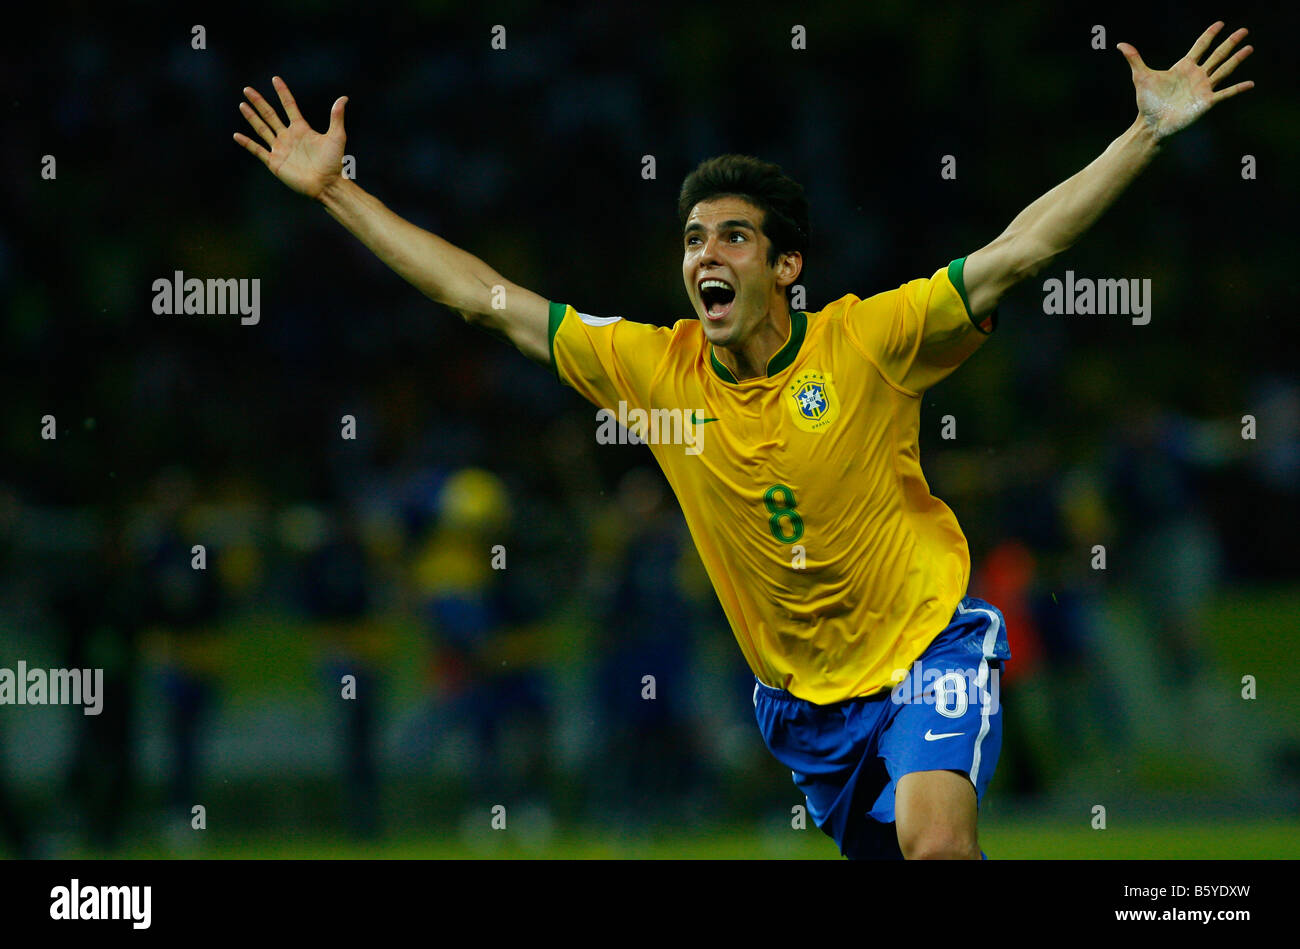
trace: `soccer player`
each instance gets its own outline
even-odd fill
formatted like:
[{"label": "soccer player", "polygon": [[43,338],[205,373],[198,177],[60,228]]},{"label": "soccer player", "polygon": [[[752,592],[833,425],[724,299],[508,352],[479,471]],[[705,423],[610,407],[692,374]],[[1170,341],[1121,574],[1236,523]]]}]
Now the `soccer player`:
[{"label": "soccer player", "polygon": [[1163,142],[1217,103],[1254,86],[1250,81],[1215,90],[1251,52],[1238,29],[1204,58],[1224,24],[1216,23],[1168,71],[1149,70],[1132,45],[1120,44],[1136,88],[1138,117],[1094,162],[1026,207],[993,242],[900,287],[862,299],[848,294],[815,313],[793,311],[788,303],[809,243],[808,207],[801,187],[773,165],[737,155],[707,160],[688,176],[681,191],[684,283],[696,315],[669,328],[589,315],[511,283],[476,257],[409,223],[341,174],[346,96],[336,100],[324,135],[309,128],[282,79],[272,79],[288,123],[251,87],[239,108],[266,147],[239,133],[234,138],[292,189],[313,198],[399,275],[473,324],[496,331],[593,403],[627,419],[647,441],[673,489],[738,643],[755,676],[754,710],[768,748],[792,773],[815,822],[850,857],[980,859],[976,813],[1000,750],[1001,713],[996,701],[996,675],[1010,654],[1000,611],[966,594],[970,567],[967,543],[951,510],[930,494],[918,460],[919,395],[948,375],[987,340],[1002,295],[1072,246],[1152,160]]}]

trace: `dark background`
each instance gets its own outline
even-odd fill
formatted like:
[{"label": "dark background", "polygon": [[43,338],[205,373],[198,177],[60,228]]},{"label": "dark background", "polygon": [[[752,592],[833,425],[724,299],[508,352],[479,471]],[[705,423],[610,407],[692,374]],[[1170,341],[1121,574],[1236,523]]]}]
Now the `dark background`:
[{"label": "dark background", "polygon": [[[504,803],[526,849],[547,855],[581,840],[728,839],[740,854],[780,853],[797,792],[762,746],[749,711],[749,676],[648,449],[596,445],[594,409],[510,348],[419,296],[311,202],[290,192],[231,140],[244,84],[275,102],[270,75],[282,75],[318,131],[343,93],[357,182],[401,214],[486,260],[510,280],[588,312],[666,324],[692,315],[681,281],[676,193],[687,171],[714,154],[743,151],[777,162],[805,185],[813,208],[807,310],[921,277],[991,241],[1024,206],[1097,156],[1136,114],[1128,67],[1114,43],[1132,42],[1152,68],[1168,68],[1223,11],[1205,3],[1059,7],[960,3],[564,9],[533,3],[376,8],[320,3],[46,8],[4,38],[0,484],[0,665],[102,666],[109,684],[105,713],[0,706],[0,853],[263,853],[291,838],[323,848],[420,834],[433,854],[489,845],[488,808]],[[1042,856],[1040,828],[1086,830],[1098,802],[1130,816],[1108,842],[1178,814],[1211,855],[1252,855],[1224,819],[1291,820],[1257,835],[1294,855],[1300,783],[1300,710],[1291,657],[1300,605],[1295,552],[1300,390],[1293,372],[1297,108],[1293,12],[1236,5],[1222,36],[1245,24],[1256,51],[1227,82],[1257,82],[1180,135],[1078,246],[1004,300],[997,337],[924,400],[922,452],[933,492],[953,507],[969,539],[976,573],[969,591],[1005,609],[1017,658],[1006,679],[1007,737],[987,812],[1002,853]],[[260,279],[262,317],[154,315],[152,282],[174,273]],[[1044,315],[1042,280],[1077,275],[1152,280],[1153,318]],[[1165,855],[1169,841],[1130,836],[1126,855]],[[213,814],[207,835],[189,829],[194,803]],[[1065,846],[1093,856],[1099,836],[1084,834]],[[191,545],[207,546],[208,570],[190,570]],[[357,700],[338,697],[343,674],[358,676]],[[488,569],[493,544],[507,548],[508,570]],[[641,699],[642,675],[656,674],[660,698]],[[807,27],[808,49],[791,50],[791,25]],[[339,438],[342,415],[356,416],[357,440]],[[507,27],[507,50],[490,48],[492,25]],[[940,179],[942,156],[957,157],[957,180]],[[1243,675],[1257,678],[1258,699],[1241,698]],[[45,414],[57,418],[57,440],[40,438]],[[1095,544],[1107,547],[1107,570],[1091,569]],[[1257,178],[1242,180],[1242,156],[1256,157]],[[41,178],[42,156],[56,157],[57,178]],[[1092,49],[1092,25],[1106,27],[1106,49]],[[191,48],[193,25],[206,27],[206,49]],[[958,438],[938,437],[950,413]]]}]

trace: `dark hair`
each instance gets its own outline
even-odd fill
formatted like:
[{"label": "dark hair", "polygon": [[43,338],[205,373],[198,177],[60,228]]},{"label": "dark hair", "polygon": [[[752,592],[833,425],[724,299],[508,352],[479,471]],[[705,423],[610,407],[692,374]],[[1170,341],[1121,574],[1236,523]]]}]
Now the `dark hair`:
[{"label": "dark hair", "polygon": [[[699,202],[723,196],[733,196],[745,199],[764,212],[761,229],[770,241],[768,264],[773,265],[781,253],[796,252],[806,256],[810,235],[808,202],[802,186],[784,173],[778,165],[745,155],[729,154],[705,160],[685,178],[679,197],[678,212],[683,229],[692,210]],[[793,287],[787,287],[788,298]]]}]

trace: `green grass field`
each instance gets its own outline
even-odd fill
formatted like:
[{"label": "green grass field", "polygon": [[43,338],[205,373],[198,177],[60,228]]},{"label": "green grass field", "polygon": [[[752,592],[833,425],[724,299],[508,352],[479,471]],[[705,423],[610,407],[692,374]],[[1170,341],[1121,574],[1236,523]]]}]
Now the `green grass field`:
[{"label": "green grass field", "polygon": [[[470,841],[410,838],[366,844],[289,835],[222,839],[211,837],[186,857],[224,859],[840,859],[832,842],[816,830],[773,832],[720,828],[633,840],[605,840],[558,835],[548,841],[529,843],[508,832],[486,832]],[[1300,819],[1274,821],[1174,823],[1095,831],[1089,828],[1068,830],[1055,823],[990,823],[982,829],[981,844],[992,859],[1292,859],[1300,857]],[[133,846],[116,856],[147,859],[181,856],[153,846]]]},{"label": "green grass field", "polygon": [[[1172,792],[1197,791],[1220,803],[1237,800],[1236,814],[1286,813],[1290,785],[1265,786],[1262,774],[1280,774],[1279,751],[1300,746],[1300,691],[1287,676],[1295,616],[1300,614],[1300,590],[1225,591],[1213,604],[1206,627],[1216,667],[1210,681],[1219,703],[1198,711],[1197,733],[1216,723],[1218,746],[1240,746],[1239,724],[1274,743],[1245,770],[1232,758],[1215,759],[1182,732],[1183,719],[1164,707],[1165,727],[1136,745],[1121,777],[1117,768],[1080,758],[1077,778],[1056,778],[1057,789],[1087,785],[1086,794],[1074,793],[1064,806],[1077,815],[1069,820],[1022,809],[995,789],[996,807],[981,818],[980,842],[992,859],[1300,859],[1300,816],[1212,819],[1194,803],[1151,803]],[[162,832],[148,833],[158,801],[139,804],[130,845],[109,855],[82,850],[61,811],[37,797],[28,802],[44,827],[66,826],[49,848],[58,857],[266,859],[841,859],[833,843],[813,827],[796,831],[779,823],[762,827],[681,823],[669,829],[613,832],[561,823],[552,833],[530,838],[521,819],[504,832],[488,830],[481,815],[479,829],[469,833],[436,818],[468,805],[429,797],[434,784],[426,777],[386,788],[384,826],[407,829],[372,843],[357,843],[330,829],[338,826],[337,780],[329,776],[291,787],[282,776],[238,786],[213,782],[205,801],[214,815],[225,815],[207,832],[175,834],[175,850]],[[264,623],[246,621],[223,641],[224,708],[257,707],[269,694],[310,716],[325,706],[314,671],[318,662],[311,636],[268,617]],[[394,623],[382,667],[390,671],[389,699],[394,708],[421,695],[422,639],[413,624]],[[765,781],[791,794],[787,778],[764,757],[745,775],[746,782]],[[1088,814],[1094,800],[1111,803],[1110,827],[1093,831]],[[1244,672],[1259,678],[1259,700],[1247,702],[1239,696]],[[1241,802],[1245,794],[1272,790],[1267,809],[1249,811]],[[263,827],[225,823],[232,814]],[[1229,703],[1235,719],[1218,715]],[[757,805],[730,813],[757,813]],[[1153,706],[1134,704],[1144,714]]]}]

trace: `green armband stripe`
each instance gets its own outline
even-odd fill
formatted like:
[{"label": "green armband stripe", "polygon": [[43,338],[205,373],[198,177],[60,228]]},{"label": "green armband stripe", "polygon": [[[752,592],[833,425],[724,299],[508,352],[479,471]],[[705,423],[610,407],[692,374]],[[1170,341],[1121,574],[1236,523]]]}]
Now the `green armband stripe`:
[{"label": "green armband stripe", "polygon": [[995,329],[997,324],[997,312],[996,308],[985,320],[989,324],[987,329],[976,321],[971,309],[964,282],[963,270],[966,258],[962,257],[951,261],[947,269],[948,276],[961,298],[969,319],[978,331],[987,335]]},{"label": "green armband stripe", "polygon": [[548,337],[551,365],[557,379],[562,382],[555,356],[554,341],[567,309],[567,305],[551,301],[549,305],[548,318]]}]

